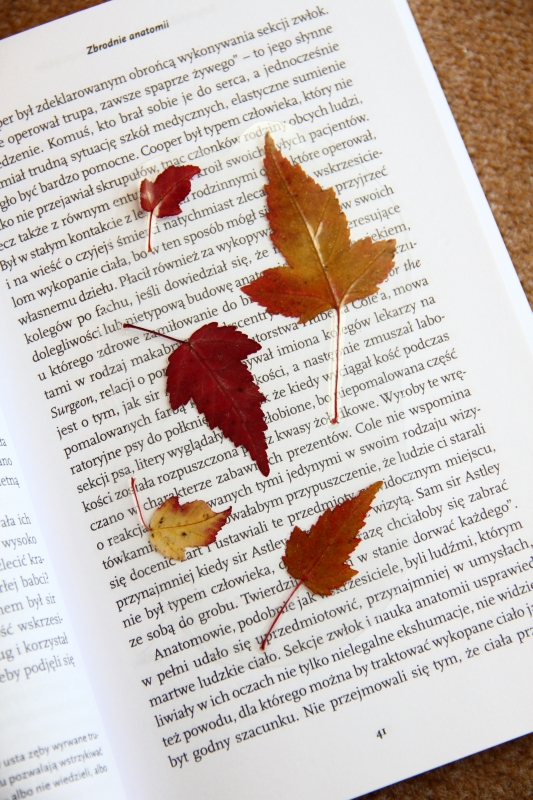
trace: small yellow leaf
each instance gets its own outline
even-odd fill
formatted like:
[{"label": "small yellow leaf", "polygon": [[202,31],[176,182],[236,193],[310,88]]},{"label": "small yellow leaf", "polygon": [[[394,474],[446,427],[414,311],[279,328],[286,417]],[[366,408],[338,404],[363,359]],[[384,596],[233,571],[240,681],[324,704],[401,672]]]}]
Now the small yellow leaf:
[{"label": "small yellow leaf", "polygon": [[150,526],[150,539],[153,546],[167,558],[185,560],[185,548],[209,545],[215,542],[217,533],[226,522],[232,508],[219,512],[213,511],[208,504],[201,500],[196,500],[181,505],[177,496],[171,496],[155,511]]}]

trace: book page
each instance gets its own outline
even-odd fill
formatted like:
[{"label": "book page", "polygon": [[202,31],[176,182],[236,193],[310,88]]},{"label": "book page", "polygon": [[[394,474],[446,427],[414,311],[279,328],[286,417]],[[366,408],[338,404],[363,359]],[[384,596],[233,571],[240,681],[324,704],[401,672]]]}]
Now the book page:
[{"label": "book page", "polygon": [[59,585],[47,551],[4,418],[0,411],[0,638],[0,682],[1,714],[0,737],[2,756],[0,763],[0,798],[7,800],[38,796],[68,796],[76,799],[99,797],[113,799],[123,797],[119,778],[88,679],[85,673]]},{"label": "book page", "polygon": [[[384,0],[302,6],[293,0],[263,8],[238,2],[228,11],[200,1],[191,9],[115,2],[2,42],[0,59],[26,66],[3,94],[0,135],[1,355],[5,373],[0,392],[41,527],[68,604],[128,798],[218,795],[222,798],[349,798],[532,730],[526,690],[533,634],[531,604],[531,425],[528,405],[533,379],[527,306],[405,5]],[[271,242],[265,202],[264,137],[269,130],[284,155],[324,186],[333,186],[349,222],[352,239],[396,240],[395,267],[377,293],[341,311],[340,421],[331,425],[336,331],[331,311],[301,326],[292,318],[270,315],[240,290],[265,270],[283,263]],[[172,411],[166,392],[166,366],[178,342],[122,326],[125,322],[184,341],[205,324],[233,325],[262,346],[247,362],[264,396],[270,473],[262,474],[248,452],[211,428],[192,402]],[[307,530],[324,511],[377,481],[383,481],[351,562],[358,574],[328,599],[301,589],[290,602],[264,651],[259,646],[293,584],[281,557],[293,526]],[[183,563],[154,552],[129,488],[133,475],[146,518],[169,496],[207,501],[217,512],[232,507],[228,522],[212,545],[189,550]],[[152,252],[147,252],[148,217],[139,206],[139,183],[167,166],[189,163],[201,167],[179,216],[153,220]]]}]

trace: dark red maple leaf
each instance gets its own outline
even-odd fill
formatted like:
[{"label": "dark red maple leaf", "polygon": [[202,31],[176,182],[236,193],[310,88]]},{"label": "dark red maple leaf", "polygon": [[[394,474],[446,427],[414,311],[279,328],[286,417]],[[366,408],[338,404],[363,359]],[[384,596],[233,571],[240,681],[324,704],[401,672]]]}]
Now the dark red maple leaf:
[{"label": "dark red maple leaf", "polygon": [[157,217],[166,217],[180,214],[182,210],[180,204],[187,196],[191,189],[191,178],[201,171],[199,167],[191,165],[175,166],[171,165],[156,177],[155,181],[144,179],[140,186],[140,203],[143,210],[150,213],[149,223],[148,244],[147,250],[151,253],[151,231],[153,214]]},{"label": "dark red maple leaf", "polygon": [[286,606],[299,587],[304,583],[312,592],[322,595],[330,595],[358,572],[345,562],[361,540],[357,535],[365,523],[365,518],[377,493],[382,485],[382,481],[378,481],[358,493],[355,497],[347,499],[333,508],[325,511],[307,533],[296,526],[287,541],[285,554],[282,558],[290,575],[298,581],[273,621],[260,647],[265,649],[269,636]]},{"label": "dark red maple leaf", "polygon": [[132,324],[124,324],[128,328],[134,328],[170,339],[180,345],[170,354],[167,370],[167,391],[172,409],[176,409],[193,400],[199,412],[204,415],[211,429],[216,427],[237,446],[243,446],[249,453],[265,477],[270,473],[267,455],[267,445],[264,432],[267,428],[261,405],[266,399],[255,383],[252,374],[243,362],[247,357],[261,349],[261,345],[239,331],[233,326],[219,326],[217,322],[211,322],[196,330],[187,342]]}]

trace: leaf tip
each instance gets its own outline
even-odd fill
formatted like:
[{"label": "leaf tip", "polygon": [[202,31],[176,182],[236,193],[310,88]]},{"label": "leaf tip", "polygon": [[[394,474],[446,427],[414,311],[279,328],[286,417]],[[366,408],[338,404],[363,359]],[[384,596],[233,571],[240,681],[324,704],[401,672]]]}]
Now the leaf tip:
[{"label": "leaf tip", "polygon": [[267,478],[270,472],[270,466],[265,451],[265,458],[260,460],[260,464],[258,461],[258,465],[261,472]]}]

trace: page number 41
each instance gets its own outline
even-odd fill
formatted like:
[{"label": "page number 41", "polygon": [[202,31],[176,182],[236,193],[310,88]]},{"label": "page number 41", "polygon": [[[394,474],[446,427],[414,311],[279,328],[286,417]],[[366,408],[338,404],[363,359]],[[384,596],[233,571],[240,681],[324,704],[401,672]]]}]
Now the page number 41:
[{"label": "page number 41", "polygon": [[376,735],[381,739],[385,736],[386,736],[386,732],[385,728],[381,728],[377,733]]}]

